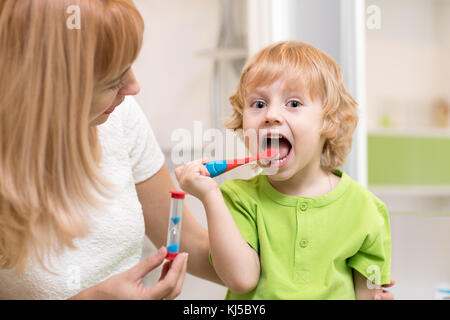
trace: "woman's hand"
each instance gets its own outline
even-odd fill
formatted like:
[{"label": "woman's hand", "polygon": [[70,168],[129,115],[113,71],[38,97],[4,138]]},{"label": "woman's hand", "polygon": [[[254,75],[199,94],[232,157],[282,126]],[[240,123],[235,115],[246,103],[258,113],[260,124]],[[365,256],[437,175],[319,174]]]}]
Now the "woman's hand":
[{"label": "woman's hand", "polygon": [[111,277],[104,281],[92,287],[86,289],[70,299],[92,299],[111,300],[115,299],[152,300],[166,300],[173,299],[180,294],[184,280],[187,266],[187,253],[180,253],[173,261],[169,261],[164,264],[159,280],[155,285],[149,288],[144,288],[142,280],[148,273],[162,264],[167,253],[166,247],[162,247],[158,252],[148,257],[130,269],[124,272]]},{"label": "woman's hand", "polygon": [[197,198],[202,201],[205,197],[208,192],[218,189],[218,185],[216,181],[210,178],[210,174],[206,167],[202,164],[207,163],[208,159],[203,159],[190,162],[186,164],[175,169],[175,174],[181,188],[183,190],[189,193]]}]

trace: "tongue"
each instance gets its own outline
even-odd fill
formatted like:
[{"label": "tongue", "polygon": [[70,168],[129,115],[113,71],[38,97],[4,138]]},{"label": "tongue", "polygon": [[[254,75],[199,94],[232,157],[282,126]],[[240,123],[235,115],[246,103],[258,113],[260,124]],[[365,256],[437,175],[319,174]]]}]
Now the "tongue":
[{"label": "tongue", "polygon": [[[286,139],[280,139],[278,144],[278,148],[279,156],[276,158],[281,159],[282,159],[286,157],[289,152],[291,145]],[[270,149],[270,148],[274,149],[275,147],[275,145],[272,146],[271,141],[272,140],[268,140],[268,143],[267,148]]]},{"label": "tongue", "polygon": [[291,144],[285,139],[281,139],[279,142],[279,150],[280,156],[279,154],[279,159],[282,159],[286,157],[289,152],[290,148],[291,148]]}]

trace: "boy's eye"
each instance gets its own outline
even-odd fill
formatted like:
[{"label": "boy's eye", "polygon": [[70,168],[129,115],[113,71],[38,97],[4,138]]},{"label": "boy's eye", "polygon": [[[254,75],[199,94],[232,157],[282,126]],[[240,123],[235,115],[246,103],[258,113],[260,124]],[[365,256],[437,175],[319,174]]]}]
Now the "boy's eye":
[{"label": "boy's eye", "polygon": [[289,101],[287,104],[287,106],[294,108],[296,108],[302,106],[302,105],[299,101],[295,100],[291,100],[293,101]]},{"label": "boy's eye", "polygon": [[251,106],[258,109],[264,108],[267,105],[262,101],[255,101]]}]

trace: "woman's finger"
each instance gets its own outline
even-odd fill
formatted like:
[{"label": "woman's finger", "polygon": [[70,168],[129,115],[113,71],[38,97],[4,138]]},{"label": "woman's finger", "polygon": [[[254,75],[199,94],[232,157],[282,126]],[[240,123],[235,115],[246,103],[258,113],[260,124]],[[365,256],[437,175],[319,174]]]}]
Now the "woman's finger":
[{"label": "woman's finger", "polygon": [[170,300],[174,299],[181,293],[183,285],[185,278],[187,267],[187,259],[188,261],[187,257],[183,265],[182,272],[181,272],[177,282],[176,286],[172,292],[164,299]]},{"label": "woman's finger", "polygon": [[144,297],[148,299],[162,299],[167,297],[174,289],[177,285],[178,280],[184,270],[183,265],[185,264],[187,257],[187,253],[181,253],[174,259],[170,266],[170,268],[164,278],[157,282],[154,286],[150,288],[146,288],[144,292]]},{"label": "woman's finger", "polygon": [[161,281],[166,275],[171,266],[172,261],[168,260],[170,261],[165,262],[162,269],[160,277],[158,281]]},{"label": "woman's finger", "polygon": [[157,252],[151,255],[133,267],[128,271],[131,276],[134,280],[139,280],[144,278],[148,273],[162,264],[167,253],[166,247],[161,247]]}]

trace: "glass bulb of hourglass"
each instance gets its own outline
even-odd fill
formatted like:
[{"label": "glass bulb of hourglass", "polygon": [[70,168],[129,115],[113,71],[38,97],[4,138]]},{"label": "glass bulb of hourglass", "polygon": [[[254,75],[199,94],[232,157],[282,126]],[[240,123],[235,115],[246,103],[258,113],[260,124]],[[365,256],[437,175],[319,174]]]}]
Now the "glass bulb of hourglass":
[{"label": "glass bulb of hourglass", "polygon": [[169,252],[178,252],[179,250],[179,244],[177,241],[177,230],[175,225],[170,231],[170,233],[168,249]]}]

